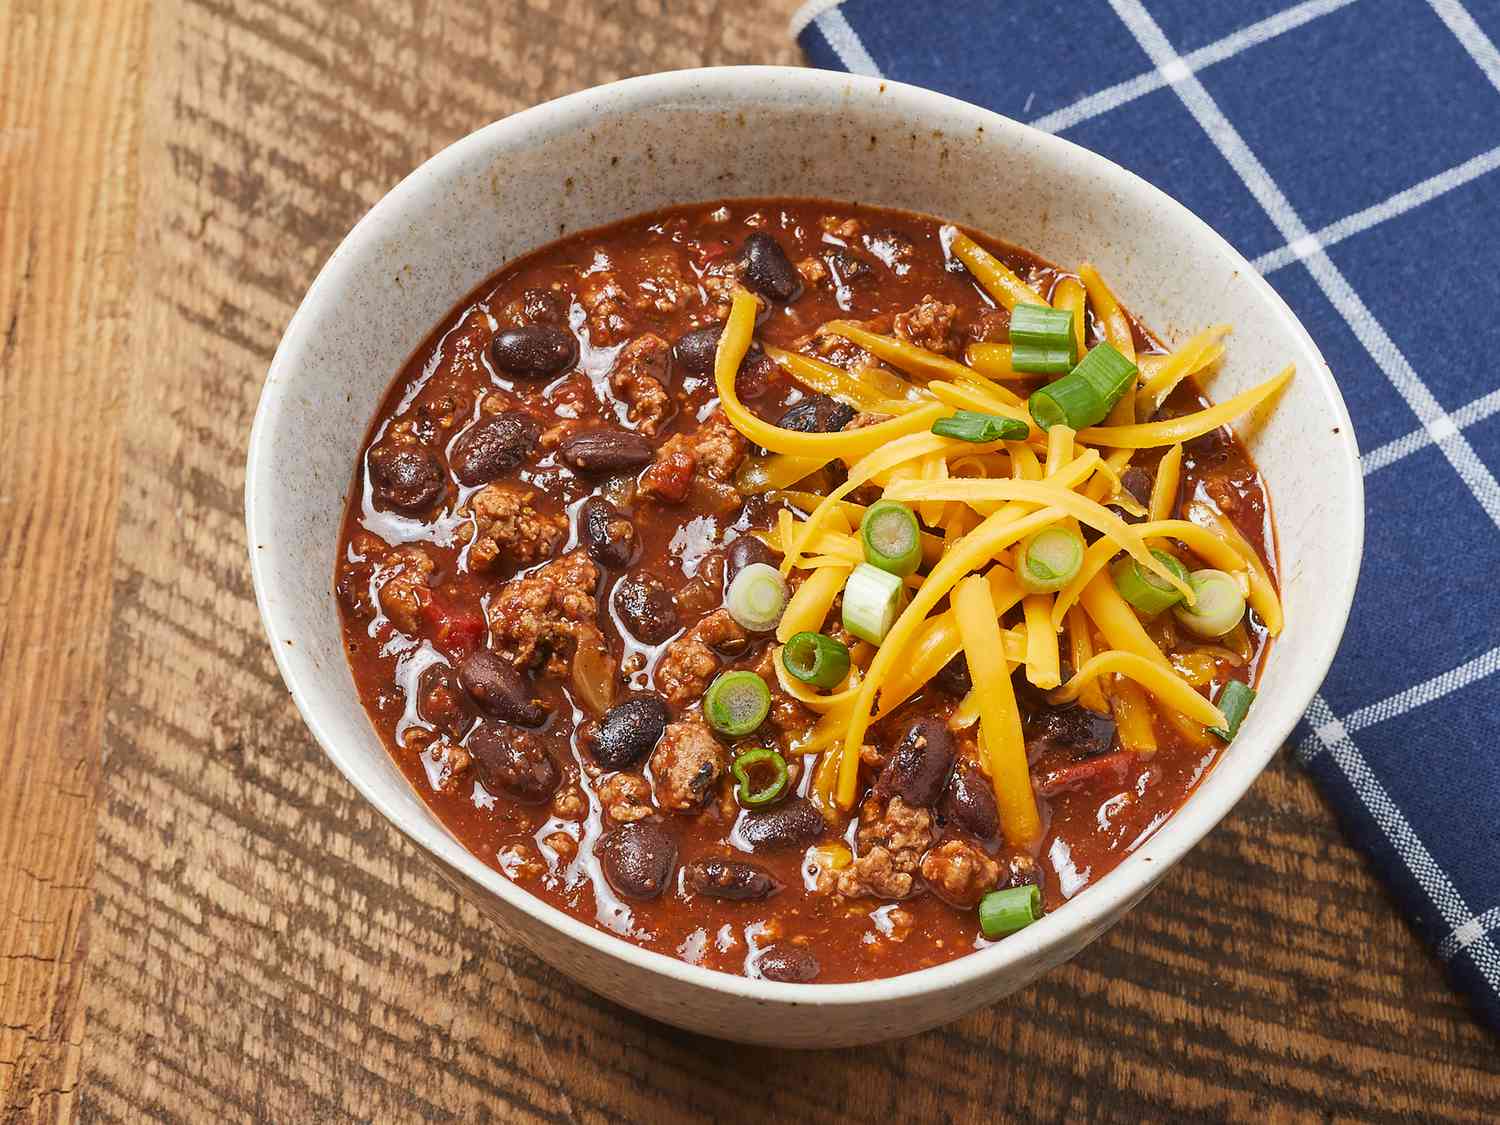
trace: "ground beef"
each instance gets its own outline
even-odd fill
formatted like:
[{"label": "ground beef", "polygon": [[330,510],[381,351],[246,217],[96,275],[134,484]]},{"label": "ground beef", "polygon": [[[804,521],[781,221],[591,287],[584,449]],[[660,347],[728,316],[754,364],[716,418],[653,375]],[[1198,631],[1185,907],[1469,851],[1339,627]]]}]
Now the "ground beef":
[{"label": "ground beef", "polygon": [[[820,328],[810,336],[797,341],[793,349],[849,371],[858,371],[867,367],[878,366],[878,361],[874,355],[863,348],[833,333],[824,331]],[[873,332],[883,333],[890,326],[883,320],[851,321]]]},{"label": "ground beef", "polygon": [[505,306],[498,318],[502,324],[508,327],[521,327],[537,324],[566,325],[569,304],[559,287],[550,289],[536,288],[526,288],[520,297]]},{"label": "ground beef", "polygon": [[1264,510],[1259,494],[1255,489],[1254,473],[1248,468],[1239,473],[1217,473],[1204,475],[1201,479],[1203,490],[1220,510],[1236,527],[1242,535],[1254,542],[1261,534],[1264,524]]},{"label": "ground beef", "polygon": [[674,723],[668,726],[649,758],[654,794],[658,806],[667,811],[682,813],[697,811],[706,802],[727,770],[727,755],[706,725],[693,721]]},{"label": "ground beef", "polygon": [[639,292],[635,301],[637,308],[649,308],[659,312],[671,312],[677,310],[696,294],[696,284],[689,279],[680,256],[675,249],[664,247],[643,253],[634,264],[643,274],[639,283]]},{"label": "ground beef", "polygon": [[952,326],[958,310],[956,306],[938,301],[926,294],[916,306],[896,314],[893,320],[893,329],[897,336],[919,347],[951,356],[958,351],[959,340]]},{"label": "ground beef", "polygon": [[546,661],[548,673],[563,675],[580,640],[593,641],[599,636],[594,621],[597,614],[595,595],[600,572],[583,550],[574,550],[526,577],[514,579],[502,586],[488,605],[487,616],[494,648],[518,667],[529,668]]},{"label": "ground beef", "polygon": [[903,276],[909,272],[916,255],[915,246],[906,236],[897,231],[888,229],[867,234],[863,239],[865,248],[898,276]]},{"label": "ground beef", "polygon": [[721,412],[716,411],[693,434],[675,434],[659,448],[655,459],[641,476],[640,489],[643,494],[674,503],[685,500],[695,478],[717,485],[728,485],[747,451],[747,442]]},{"label": "ground beef", "polygon": [[880,798],[872,796],[862,806],[856,837],[861,852],[850,865],[839,873],[838,889],[841,894],[851,897],[871,896],[894,899],[903,898],[911,892],[914,874],[918,871],[920,857],[932,841],[931,816],[927,810],[909,806],[897,796],[882,805]]},{"label": "ground beef", "polygon": [[726,254],[713,261],[706,269],[699,280],[714,308],[714,315],[719,318],[727,317],[730,307],[734,290],[740,283],[742,269],[734,255]]},{"label": "ground beef", "polygon": [[829,278],[829,270],[820,257],[808,257],[795,263],[795,268],[809,286],[814,286]]},{"label": "ground beef", "polygon": [[606,817],[615,823],[627,823],[637,821],[652,815],[655,811],[651,801],[651,786],[640,773],[619,772],[606,777],[595,789]]},{"label": "ground beef", "polygon": [[585,311],[590,343],[596,346],[609,346],[623,341],[633,328],[629,315],[632,311],[627,294],[608,272],[591,275],[580,290],[578,299]]},{"label": "ground beef", "polygon": [[964,335],[969,343],[1003,343],[1009,341],[1010,312],[1003,308],[995,308],[982,311],[964,328]]},{"label": "ground beef", "polygon": [[780,688],[775,666],[775,649],[768,648],[757,663],[754,670],[770,686],[771,702],[768,720],[775,728],[785,735],[799,735],[814,725],[815,717],[807,707]]},{"label": "ground beef", "polygon": [[666,648],[655,670],[655,686],[670,704],[679,707],[689,704],[700,698],[720,666],[720,657],[715,650],[744,644],[749,636],[726,610],[721,608],[707,615]]},{"label": "ground beef", "polygon": [[983,895],[995,887],[1000,875],[1000,865],[977,847],[963,840],[952,839],[929,851],[923,858],[920,865],[921,875],[936,895],[957,908],[968,909],[975,907]]},{"label": "ground beef", "polygon": [[446,738],[441,738],[425,749],[422,754],[428,759],[428,775],[435,778],[434,787],[438,792],[452,793],[457,791],[472,762],[469,752],[462,746]]},{"label": "ground beef", "polygon": [[418,631],[420,610],[431,598],[429,586],[434,567],[433,561],[420,546],[404,545],[391,551],[379,570],[378,599],[382,610],[399,631],[414,637]]},{"label": "ground beef", "polygon": [[536,494],[531,489],[500,484],[490,484],[476,492],[465,508],[474,523],[462,525],[458,533],[460,540],[471,541],[467,563],[472,571],[488,571],[498,563],[514,566],[529,566],[550,558],[567,536],[568,524],[566,516],[540,513],[531,504]]},{"label": "ground beef", "polygon": [[662,422],[671,412],[672,402],[666,384],[671,345],[659,335],[647,333],[633,339],[620,353],[609,376],[610,388],[627,404],[629,419],[638,431],[647,436],[655,436]]},{"label": "ground beef", "polygon": [[533,846],[522,843],[510,843],[498,849],[497,856],[502,872],[515,882],[528,881],[539,877],[546,873],[548,867],[538,856]]}]

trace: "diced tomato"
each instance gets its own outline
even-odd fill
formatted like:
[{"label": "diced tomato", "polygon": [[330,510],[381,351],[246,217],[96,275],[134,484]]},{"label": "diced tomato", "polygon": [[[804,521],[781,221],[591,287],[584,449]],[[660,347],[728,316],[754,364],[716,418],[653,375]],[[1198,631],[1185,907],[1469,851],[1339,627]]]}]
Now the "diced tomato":
[{"label": "diced tomato", "polygon": [[1042,771],[1036,778],[1036,791],[1040,796],[1048,797],[1105,784],[1118,787],[1124,784],[1137,756],[1131,751],[1120,751]]},{"label": "diced tomato", "polygon": [[475,610],[446,608],[433,598],[424,602],[422,606],[423,619],[435,643],[451,656],[460,659],[483,644],[483,639],[487,630],[487,624],[483,616]]}]

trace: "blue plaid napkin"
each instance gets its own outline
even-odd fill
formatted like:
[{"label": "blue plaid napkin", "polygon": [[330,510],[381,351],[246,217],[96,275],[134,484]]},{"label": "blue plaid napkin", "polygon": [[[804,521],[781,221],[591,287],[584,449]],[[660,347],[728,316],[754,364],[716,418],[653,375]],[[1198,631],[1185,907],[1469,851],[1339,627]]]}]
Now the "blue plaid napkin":
[{"label": "blue plaid napkin", "polygon": [[1159,185],[1214,226],[1266,275],[1314,335],[1339,380],[1364,450],[1369,531],[1359,591],[1338,659],[1300,727],[1295,753],[1483,1019],[1500,1030],[1500,601],[1500,212],[1500,3],[1456,0],[1243,0],[1229,5],[1187,0],[1011,0],[848,0],[806,6],[792,27],[813,64],[918,84],[977,103],[1089,147]]}]

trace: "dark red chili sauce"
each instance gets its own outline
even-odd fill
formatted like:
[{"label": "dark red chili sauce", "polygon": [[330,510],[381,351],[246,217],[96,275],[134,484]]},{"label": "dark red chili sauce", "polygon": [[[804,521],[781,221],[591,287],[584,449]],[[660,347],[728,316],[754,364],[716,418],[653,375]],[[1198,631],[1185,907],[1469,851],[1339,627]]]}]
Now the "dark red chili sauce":
[{"label": "dark red chili sauce", "polygon": [[[745,200],[679,207],[565,238],[508,265],[445,319],[397,375],[365,442],[345,515],[335,578],[351,671],[374,726],[411,783],[471,852],[549,903],[632,942],[716,970],[783,980],[847,981],[889,976],[945,962],[983,945],[974,904],[982,891],[1036,881],[1051,911],[1113,868],[1183,802],[1224,748],[1217,739],[1193,746],[1159,720],[1153,757],[1121,750],[1110,716],[1050,705],[1015,674],[1045,835],[1032,852],[1008,851],[989,820],[971,730],[952,738],[957,770],[944,769],[929,805],[897,805],[874,782],[914,723],[940,732],[964,689],[965,669],[952,666],[872,732],[859,790],[869,798],[830,824],[804,800],[815,760],[790,749],[816,717],[780,691],[768,665],[770,634],[746,634],[722,610],[725,582],[744,563],[777,558],[747,532],[771,526],[780,502],[738,492],[735,477],[750,449],[716,411],[711,358],[733,285],[746,284],[768,300],[756,339],[855,370],[874,357],[817,329],[829,319],[848,318],[960,359],[967,343],[1007,340],[1008,318],[945,251],[937,219],[868,207],[809,200]],[[1251,461],[1226,429],[1188,443],[1179,499],[1217,506],[1273,565],[1267,495]],[[806,393],[755,347],[737,375],[738,394],[765,419],[824,431],[862,422],[840,403]],[[697,718],[699,695],[712,676],[732,667],[761,671],[774,693],[770,718],[750,738],[715,737]],[[1167,652],[1198,650],[1218,690],[1231,678],[1253,682],[1267,639],[1252,613],[1236,641],[1210,645],[1177,636],[1167,613],[1148,627]],[[767,812],[748,814],[736,805],[731,753],[766,745],[785,754],[793,774],[787,796]],[[1064,271],[1014,247],[969,233],[1044,294]],[[1148,497],[1159,450],[1137,455],[1124,483]],[[1164,403],[1160,418],[1200,409],[1204,401],[1189,381]],[[856,860],[835,871],[810,848],[843,843]],[[1137,322],[1139,350],[1163,350]],[[837,464],[815,475],[814,485],[836,482]]]}]

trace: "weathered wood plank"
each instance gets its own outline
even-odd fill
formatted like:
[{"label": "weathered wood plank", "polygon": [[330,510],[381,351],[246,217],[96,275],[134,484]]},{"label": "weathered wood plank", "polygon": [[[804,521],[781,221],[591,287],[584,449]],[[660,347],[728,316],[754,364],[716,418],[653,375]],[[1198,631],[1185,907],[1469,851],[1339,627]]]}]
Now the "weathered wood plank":
[{"label": "weathered wood plank", "polygon": [[67,1115],[75,1105],[83,1027],[82,982],[87,948],[93,827],[109,604],[108,562],[113,544],[119,426],[124,406],[118,374],[130,331],[130,253],[136,201],[135,149],[143,52],[143,7],[134,2],[73,6],[23,2],[0,5],[0,728],[6,735],[0,754],[0,1120],[41,1120]]}]

